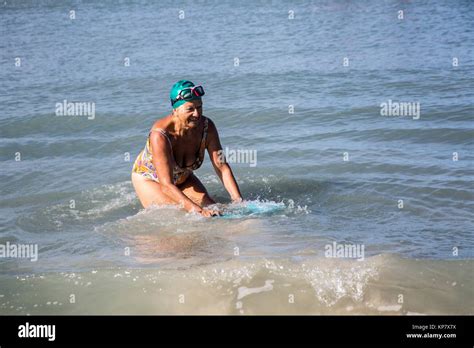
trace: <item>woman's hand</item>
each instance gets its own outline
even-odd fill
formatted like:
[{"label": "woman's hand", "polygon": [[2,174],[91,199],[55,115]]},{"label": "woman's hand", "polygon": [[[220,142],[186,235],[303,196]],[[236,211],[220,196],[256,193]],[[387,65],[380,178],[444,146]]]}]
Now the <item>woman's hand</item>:
[{"label": "woman's hand", "polygon": [[193,213],[197,213],[205,217],[221,216],[222,214],[218,209],[214,209],[202,208],[196,205],[189,212]]}]

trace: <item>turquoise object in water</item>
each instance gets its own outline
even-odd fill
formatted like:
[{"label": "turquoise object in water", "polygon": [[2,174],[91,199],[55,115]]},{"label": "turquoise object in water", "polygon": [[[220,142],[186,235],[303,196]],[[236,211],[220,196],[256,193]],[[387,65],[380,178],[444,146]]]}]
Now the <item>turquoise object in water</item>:
[{"label": "turquoise object in water", "polygon": [[276,213],[285,209],[285,205],[283,203],[269,202],[247,202],[236,206],[229,206],[228,209],[224,209],[223,215],[219,218],[230,219],[236,219],[250,216],[269,215]]}]

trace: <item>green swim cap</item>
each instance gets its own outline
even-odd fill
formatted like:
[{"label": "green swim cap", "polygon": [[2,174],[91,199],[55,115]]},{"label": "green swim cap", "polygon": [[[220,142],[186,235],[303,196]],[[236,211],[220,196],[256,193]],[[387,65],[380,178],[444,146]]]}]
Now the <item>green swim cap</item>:
[{"label": "green swim cap", "polygon": [[188,101],[193,100],[201,100],[201,97],[196,96],[192,94],[192,97],[185,100],[182,99],[177,101],[173,104],[173,102],[178,96],[180,91],[184,88],[191,87],[195,87],[194,83],[188,80],[180,80],[173,85],[170,92],[170,99],[173,109],[175,109],[182,105]]}]

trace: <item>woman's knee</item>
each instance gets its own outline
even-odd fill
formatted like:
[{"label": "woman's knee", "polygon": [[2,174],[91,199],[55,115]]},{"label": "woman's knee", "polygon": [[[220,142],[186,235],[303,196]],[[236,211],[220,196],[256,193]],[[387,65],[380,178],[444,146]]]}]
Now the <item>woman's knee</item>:
[{"label": "woman's knee", "polygon": [[203,198],[202,201],[202,206],[206,206],[211,205],[217,203],[206,193]]},{"label": "woman's knee", "polygon": [[201,193],[196,193],[195,191],[187,190],[185,191],[187,192],[183,191],[183,192],[188,198],[196,204],[200,206],[202,206],[205,199],[205,194]]},{"label": "woman's knee", "polygon": [[215,201],[211,198],[207,192],[200,192],[195,190],[189,189],[185,190],[183,190],[183,193],[191,200],[196,204],[202,207],[202,206],[206,206],[211,204],[215,204]]}]

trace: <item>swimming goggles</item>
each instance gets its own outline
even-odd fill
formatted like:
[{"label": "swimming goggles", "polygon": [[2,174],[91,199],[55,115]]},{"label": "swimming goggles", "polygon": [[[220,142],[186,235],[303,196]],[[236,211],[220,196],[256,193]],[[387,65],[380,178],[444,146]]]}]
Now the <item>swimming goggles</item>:
[{"label": "swimming goggles", "polygon": [[172,105],[174,105],[177,101],[182,100],[191,100],[195,98],[196,97],[200,97],[204,95],[205,93],[203,88],[200,84],[199,86],[189,87],[184,88],[180,90],[177,97],[173,100],[172,101]]}]

